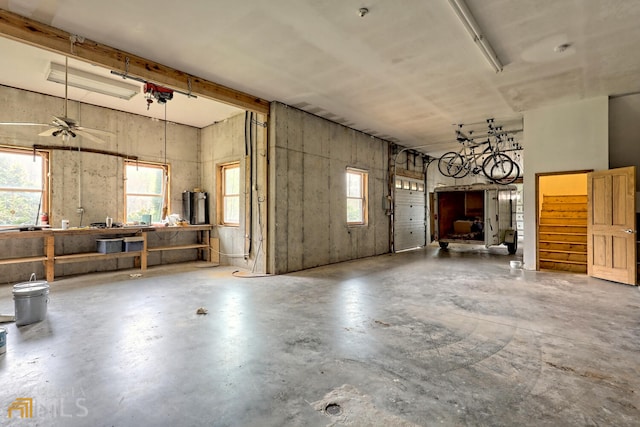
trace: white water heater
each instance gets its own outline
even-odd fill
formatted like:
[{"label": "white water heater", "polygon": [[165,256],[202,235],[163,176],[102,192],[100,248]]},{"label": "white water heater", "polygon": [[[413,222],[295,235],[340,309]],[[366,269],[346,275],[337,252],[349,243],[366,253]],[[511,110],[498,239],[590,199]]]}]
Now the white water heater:
[{"label": "white water heater", "polygon": [[199,224],[209,224],[209,215],[208,208],[207,193],[205,192],[184,191],[182,194],[183,210],[182,217],[192,225]]}]

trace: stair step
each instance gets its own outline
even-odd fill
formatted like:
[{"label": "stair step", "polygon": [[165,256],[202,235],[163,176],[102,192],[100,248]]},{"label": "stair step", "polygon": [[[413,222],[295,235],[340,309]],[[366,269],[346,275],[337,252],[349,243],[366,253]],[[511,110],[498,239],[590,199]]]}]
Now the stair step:
[{"label": "stair step", "polygon": [[587,195],[565,195],[555,196],[543,195],[543,203],[588,203]]},{"label": "stair step", "polygon": [[540,218],[540,225],[576,225],[587,226],[587,217],[583,218]]},{"label": "stair step", "polygon": [[567,254],[571,254],[586,255],[587,251],[586,250],[582,251],[576,251],[559,249],[543,248],[541,248],[540,251],[542,253],[548,253]]},{"label": "stair step", "polygon": [[587,253],[575,253],[563,252],[540,250],[539,252],[539,256],[541,260],[557,262],[564,262],[573,263],[586,264],[587,260]]},{"label": "stair step", "polygon": [[569,263],[565,263],[549,261],[542,261],[542,259],[539,264],[540,269],[560,271],[564,271],[568,272],[586,274],[587,272],[587,267],[585,263],[585,265]]},{"label": "stair step", "polygon": [[577,218],[581,219],[583,218],[586,220],[588,212],[586,211],[546,211],[542,210],[540,218],[542,219],[551,218]]},{"label": "stair step", "polygon": [[576,253],[587,253],[587,243],[580,242],[550,241],[544,241],[540,240],[539,243],[539,250],[545,250],[562,251]]},{"label": "stair step", "polygon": [[549,211],[553,211],[574,212],[587,212],[587,203],[549,203],[543,202],[542,207],[542,212]]},{"label": "stair step", "polygon": [[539,225],[538,230],[540,232],[549,232],[551,233],[556,232],[564,234],[570,233],[587,234],[587,229],[586,225]]},{"label": "stair step", "polygon": [[586,267],[587,263],[586,262],[566,260],[549,259],[545,258],[541,258],[539,263],[545,262],[557,264],[564,264],[579,265],[583,265]]}]

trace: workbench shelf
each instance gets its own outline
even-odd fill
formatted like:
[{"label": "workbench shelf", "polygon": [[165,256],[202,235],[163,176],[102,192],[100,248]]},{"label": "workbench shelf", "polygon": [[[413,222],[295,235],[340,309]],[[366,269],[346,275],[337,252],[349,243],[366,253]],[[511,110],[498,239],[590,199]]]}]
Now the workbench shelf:
[{"label": "workbench shelf", "polygon": [[208,244],[192,244],[188,245],[184,245],[166,246],[162,246],[150,248],[147,249],[148,252],[154,252],[171,250],[175,250],[198,249],[204,249],[208,248]]},{"label": "workbench shelf", "polygon": [[[0,233],[0,240],[9,239],[43,239],[44,253],[36,256],[5,258],[0,260],[0,265],[40,262],[44,264],[46,280],[53,283],[55,276],[55,265],[127,258],[134,258],[134,264],[143,271],[147,269],[147,262],[148,254],[152,252],[193,249],[199,249],[198,258],[211,263],[211,244],[210,233],[212,229],[212,225],[193,225],[191,226],[169,227],[147,227],[99,228],[55,229],[32,231],[9,231]],[[56,241],[71,236],[97,238],[105,238],[142,236],[143,245],[142,250],[110,253],[94,252],[83,252],[64,254],[56,254]],[[149,248],[147,244],[149,233],[169,233],[198,232],[196,244],[186,244],[166,245]],[[168,240],[174,240],[177,235],[169,235]]]},{"label": "workbench shelf", "polygon": [[25,257],[13,258],[1,259],[0,261],[0,265],[6,265],[24,263],[36,262],[40,261],[44,261],[48,258],[45,256],[34,256],[32,257]]},{"label": "workbench shelf", "polygon": [[102,260],[107,260],[130,257],[139,257],[142,255],[142,251],[131,251],[129,252],[107,253],[107,254],[99,252],[80,253],[63,255],[56,255],[54,258],[54,262],[57,264],[65,264],[69,263],[85,261]]}]

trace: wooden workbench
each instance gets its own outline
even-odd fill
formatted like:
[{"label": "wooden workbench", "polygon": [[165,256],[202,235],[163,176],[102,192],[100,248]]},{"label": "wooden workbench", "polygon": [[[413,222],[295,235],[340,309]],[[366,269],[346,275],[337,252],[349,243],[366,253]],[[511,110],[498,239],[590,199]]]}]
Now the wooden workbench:
[{"label": "wooden workbench", "polygon": [[[135,265],[143,271],[147,269],[147,257],[149,252],[192,249],[200,249],[199,259],[211,262],[211,244],[210,233],[213,225],[190,225],[188,226],[160,227],[152,227],[142,226],[115,228],[87,228],[53,229],[34,231],[14,231],[0,232],[0,240],[9,239],[44,239],[44,254],[26,257],[0,259],[0,265],[36,262],[43,262],[45,269],[46,281],[53,282],[55,274],[55,265],[89,261],[106,260],[129,257],[134,257]],[[57,239],[63,239],[69,236],[94,236],[98,238],[110,238],[139,236],[143,237],[143,246],[141,251],[107,253],[93,252],[84,252],[68,254],[55,254],[55,243]],[[147,238],[149,232],[160,233],[168,233],[198,232],[198,243],[183,245],[148,247]]]}]

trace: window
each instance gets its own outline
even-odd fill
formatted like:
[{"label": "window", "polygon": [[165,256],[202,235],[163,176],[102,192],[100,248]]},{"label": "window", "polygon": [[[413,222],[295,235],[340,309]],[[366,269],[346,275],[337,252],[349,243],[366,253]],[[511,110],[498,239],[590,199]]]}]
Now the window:
[{"label": "window", "polygon": [[367,178],[368,174],[363,171],[351,169],[348,169],[346,174],[347,194],[347,223],[350,225],[365,225],[367,222]]},{"label": "window", "polygon": [[151,215],[152,222],[156,222],[161,220],[163,215],[163,208],[167,207],[167,212],[169,212],[168,201],[168,166],[166,165],[131,161],[125,161],[125,216],[128,223],[143,221],[143,215]]},{"label": "window", "polygon": [[40,214],[49,211],[48,162],[48,153],[44,152],[14,148],[8,148],[0,147],[0,226],[6,226],[27,224],[31,225],[40,224]]},{"label": "window", "polygon": [[218,213],[219,223],[226,225],[238,226],[240,221],[240,165],[238,161],[234,163],[224,164],[219,167],[219,186]]}]

